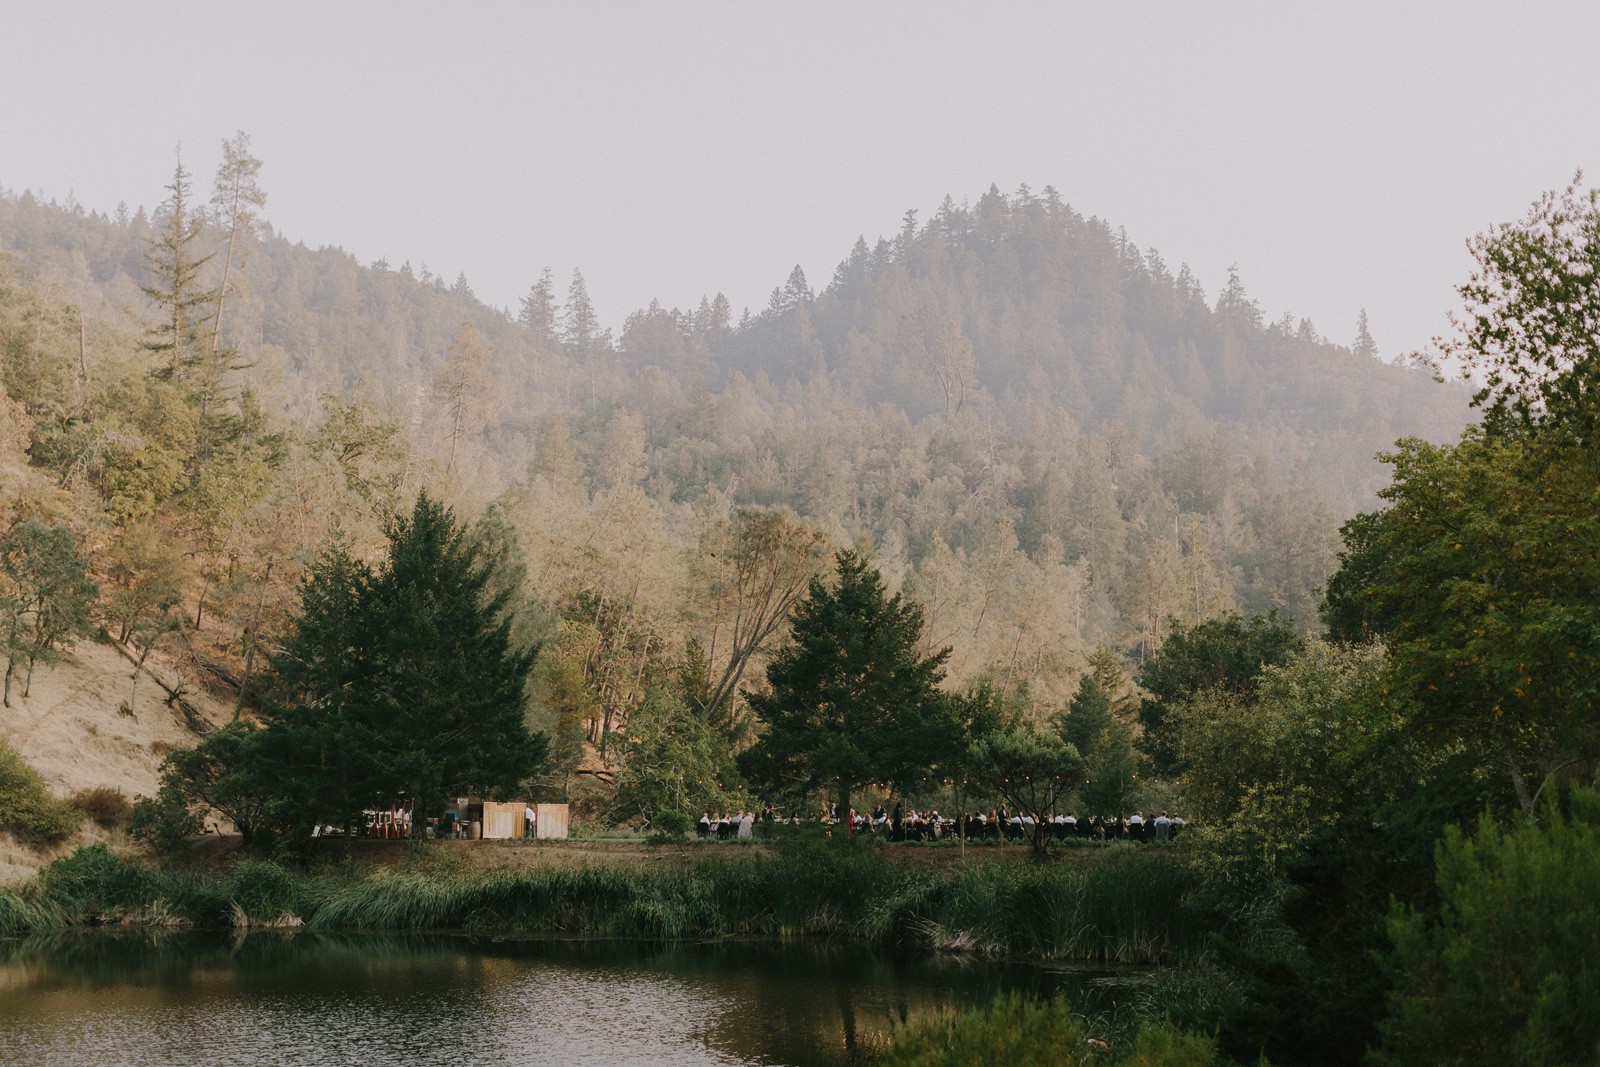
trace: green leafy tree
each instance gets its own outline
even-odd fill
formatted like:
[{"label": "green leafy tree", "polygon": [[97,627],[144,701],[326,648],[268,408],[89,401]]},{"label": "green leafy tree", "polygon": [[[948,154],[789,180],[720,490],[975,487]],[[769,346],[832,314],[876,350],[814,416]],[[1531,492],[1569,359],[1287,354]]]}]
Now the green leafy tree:
[{"label": "green leafy tree", "polygon": [[1600,347],[1594,327],[1600,303],[1600,196],[1571,189],[1541,198],[1526,219],[1482,234],[1471,245],[1478,269],[1460,291],[1467,309],[1455,337],[1440,353],[1466,365],[1484,384],[1473,402],[1484,410],[1484,422],[1451,447],[1404,439],[1387,459],[1395,468],[1393,485],[1381,492],[1389,510],[1347,526],[1345,564],[1329,585],[1328,616],[1345,635],[1358,624],[1383,628],[1391,653],[1389,680],[1397,716],[1446,747],[1461,746],[1485,765],[1498,764],[1526,818],[1536,818],[1541,791],[1558,773],[1600,759],[1600,733],[1593,725],[1600,702],[1600,560]]},{"label": "green leafy tree", "polygon": [[1191,833],[1200,853],[1200,865],[1210,884],[1255,892],[1280,875],[1284,864],[1300,855],[1314,837],[1324,831],[1359,831],[1376,820],[1378,811],[1427,777],[1429,762],[1395,733],[1386,716],[1375,710],[1386,660],[1381,646],[1348,648],[1313,642],[1282,666],[1263,670],[1254,700],[1225,688],[1210,688],[1174,708],[1172,717],[1178,768],[1197,825]]},{"label": "green leafy tree", "polygon": [[183,589],[193,575],[180,541],[151,523],[141,523],[124,529],[110,547],[107,571],[110,583],[102,602],[102,610],[110,633],[122,642],[127,642],[136,628],[149,619],[166,615],[179,603]]},{"label": "green leafy tree", "polygon": [[1385,637],[1393,627],[1399,606],[1384,592],[1389,583],[1391,562],[1385,543],[1390,516],[1386,510],[1355,515],[1339,527],[1343,546],[1338,556],[1339,566],[1328,582],[1319,612],[1331,639],[1347,642],[1358,642]]},{"label": "green leafy tree", "polygon": [[1274,611],[1265,616],[1255,615],[1247,622],[1234,612],[1187,628],[1177,622],[1159,652],[1140,671],[1140,685],[1151,694],[1140,703],[1139,719],[1144,728],[1139,747],[1151,760],[1157,775],[1170,776],[1174,768],[1175,749],[1165,718],[1174,704],[1207,689],[1224,689],[1246,700],[1254,698],[1257,682],[1263,667],[1281,665],[1304,645],[1292,626]]},{"label": "green leafy tree", "polygon": [[3,686],[3,703],[9,708],[12,681],[19,662],[26,665],[23,693],[27,697],[35,664],[41,660],[50,663],[57,658],[57,646],[91,630],[91,611],[100,590],[89,574],[86,561],[78,555],[78,540],[70,529],[27,520],[16,525],[0,543],[0,650],[7,656]]},{"label": "green leafy tree", "polygon": [[766,668],[770,692],[749,694],[749,704],[765,730],[757,743],[739,756],[739,768],[759,788],[797,797],[829,789],[837,796],[841,817],[849,811],[851,794],[868,783],[905,784],[927,772],[946,748],[944,698],[937,688],[948,649],[926,657],[920,653],[923,623],[921,609],[898,594],[888,597],[879,572],[854,550],[837,553],[833,586],[814,576],[809,582],[809,596],[794,609],[791,624],[792,644],[780,650]]},{"label": "green leafy tree", "polygon": [[[962,692],[947,695],[944,704],[945,721],[943,730],[944,750],[931,769],[933,777],[950,779],[956,788],[958,811],[965,813],[967,798],[973,787],[984,789],[986,751],[979,746],[990,737],[1003,731],[1008,724],[1008,716],[1000,693],[989,681],[984,680]],[[962,818],[960,829],[962,847],[965,847],[966,825]]]},{"label": "green leafy tree", "polygon": [[1600,444],[1600,291],[1600,190],[1581,190],[1576,182],[1561,193],[1545,193],[1523,220],[1492,228],[1469,243],[1477,267],[1469,281],[1457,289],[1465,305],[1462,317],[1451,316],[1457,332],[1436,354],[1474,370],[1483,384],[1473,402],[1485,412],[1484,428],[1494,436],[1517,437],[1533,434],[1558,442],[1562,447],[1594,452]]},{"label": "green leafy tree", "polygon": [[1534,819],[1541,785],[1528,782],[1530,770],[1542,779],[1600,756],[1600,735],[1593,727],[1600,691],[1600,462],[1565,448],[1546,450],[1539,441],[1497,438],[1474,431],[1453,447],[1406,440],[1392,456],[1396,481],[1381,494],[1391,503],[1378,544],[1387,558],[1377,584],[1361,595],[1393,619],[1387,635],[1395,709],[1414,729],[1437,737],[1441,745],[1464,744],[1487,764],[1497,764],[1527,818]]},{"label": "green leafy tree", "polygon": [[269,833],[283,828],[285,809],[299,804],[293,780],[285,777],[273,751],[276,735],[250,722],[234,722],[208,735],[194,748],[176,750],[164,758],[159,792],[156,798],[135,798],[133,824],[134,834],[169,852],[175,850],[183,837],[196,831],[208,814],[215,812],[231,822],[247,848],[262,844]]},{"label": "green leafy tree", "polygon": [[750,804],[749,797],[738,792],[739,776],[732,757],[732,740],[724,729],[707,721],[676,698],[654,689],[629,717],[624,727],[611,736],[618,767],[615,790],[609,816],[618,822],[642,815],[654,827],[662,812],[680,812],[691,817],[703,811],[726,811]]},{"label": "green leafy tree", "polygon": [[1045,854],[1049,819],[1063,799],[1083,785],[1084,762],[1076,749],[1055,732],[1036,730],[1022,723],[1010,729],[992,733],[973,744],[971,760],[978,780],[1015,810],[1033,817],[1032,846],[1036,854]]}]

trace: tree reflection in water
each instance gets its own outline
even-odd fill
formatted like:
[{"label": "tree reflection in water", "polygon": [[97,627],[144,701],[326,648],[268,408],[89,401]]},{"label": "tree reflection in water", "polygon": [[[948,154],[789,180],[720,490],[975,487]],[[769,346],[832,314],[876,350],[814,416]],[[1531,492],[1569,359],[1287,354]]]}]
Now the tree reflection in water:
[{"label": "tree reflection in water", "polygon": [[439,935],[393,936],[270,931],[248,934],[72,931],[0,945],[0,1025],[11,1065],[224,1062],[246,1066],[286,1063],[527,1064],[835,1064],[852,1062],[884,1041],[895,1023],[1016,988],[1039,995],[1065,993],[1086,1011],[1109,1010],[1140,976],[998,963],[966,957],[886,953],[862,946],[812,943],[636,944]]}]

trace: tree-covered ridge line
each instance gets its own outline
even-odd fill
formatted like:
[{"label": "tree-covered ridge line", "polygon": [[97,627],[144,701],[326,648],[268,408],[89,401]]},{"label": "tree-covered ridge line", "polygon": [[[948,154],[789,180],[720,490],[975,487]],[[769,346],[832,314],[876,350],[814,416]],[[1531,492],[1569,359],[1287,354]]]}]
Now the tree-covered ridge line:
[{"label": "tree-covered ridge line", "polygon": [[[1234,275],[1213,307],[1186,268],[1172,273],[1154,250],[1142,252],[1105,222],[1076,214],[1052,189],[1037,197],[1025,188],[1010,197],[992,189],[969,208],[947,201],[920,227],[911,212],[894,238],[856,244],[824,291],[815,294],[798,268],[762,311],[739,318],[720,293],[687,312],[652,304],[628,316],[614,334],[601,323],[576,272],[564,295],[546,270],[514,312],[480,303],[468,285],[381,261],[364,267],[341,249],[292,244],[261,220],[235,244],[258,252],[226,322],[226,342],[282,379],[281,400],[292,413],[313,414],[319,394],[360,389],[396,417],[414,408],[462,320],[474,320],[499,353],[494,372],[506,400],[500,431],[527,434],[552,410],[598,414],[621,404],[637,411],[664,388],[682,397],[702,379],[717,393],[738,373],[805,419],[816,408],[893,406],[913,421],[972,412],[1026,439],[1062,419],[1087,430],[1114,423],[1139,453],[1165,451],[1224,427],[1243,456],[1270,455],[1286,467],[1302,462],[1339,515],[1367,502],[1383,479],[1372,455],[1398,436],[1445,439],[1465,421],[1465,388],[1439,388],[1417,369],[1381,363],[1363,322],[1353,350],[1329,343],[1305,320],[1266,321]],[[55,282],[80,305],[114,317],[132,304],[154,218],[122,208],[111,217],[24,194],[0,194],[0,246]],[[214,269],[218,286],[232,258],[224,255]]]},{"label": "tree-covered ridge line", "polygon": [[[198,684],[221,687],[238,706],[292,616],[298,581],[337,535],[363,560],[382,557],[384,525],[422,489],[488,524],[518,550],[528,602],[523,637],[545,642],[533,690],[534,714],[570,768],[583,752],[605,764],[606,738],[668,680],[704,670],[710,711],[737,703],[783,635],[788,603],[748,583],[764,573],[801,592],[810,566],[789,552],[860,546],[927,616],[926,652],[950,645],[949,686],[989,679],[1001,700],[1022,700],[1035,716],[1061,708],[1101,645],[1137,660],[1157,650],[1173,622],[1276,609],[1306,626],[1333,558],[1335,516],[1304,465],[1290,474],[1265,458],[1246,460],[1222,430],[1149,455],[1132,429],[1110,423],[1081,433],[1061,410],[1031,409],[1024,423],[945,354],[913,380],[939,392],[936,409],[922,415],[849,397],[831,371],[779,387],[764,372],[681,364],[690,349],[721,359],[787,316],[796,323],[827,303],[796,286],[761,316],[733,326],[724,300],[668,322],[653,310],[631,319],[615,342],[603,331],[576,277],[561,307],[548,271],[532,289],[516,322],[443,283],[288,244],[263,220],[259,168],[242,137],[227,143],[210,204],[181,166],[159,210],[107,219],[17,196],[0,203],[0,235],[33,265],[7,264],[0,300],[9,442],[8,514],[71,527],[105,592],[97,618],[140,662],[158,649],[181,657]],[[960,340],[946,325],[908,338],[922,358]],[[906,269],[885,253],[872,271]],[[906,242],[944,240],[930,228]]]}]

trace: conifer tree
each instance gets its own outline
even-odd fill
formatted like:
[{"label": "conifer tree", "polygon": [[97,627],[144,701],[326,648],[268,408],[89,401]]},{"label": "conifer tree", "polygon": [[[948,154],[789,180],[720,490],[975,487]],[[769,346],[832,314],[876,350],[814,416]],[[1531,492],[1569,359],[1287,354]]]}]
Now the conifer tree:
[{"label": "conifer tree", "polygon": [[529,333],[535,344],[547,349],[552,348],[558,343],[557,328],[557,308],[554,295],[552,271],[547,266],[541,273],[539,280],[531,286],[528,294],[522,298],[518,321]]},{"label": "conifer tree", "polygon": [[793,611],[793,643],[778,652],[766,670],[770,693],[751,693],[747,700],[766,730],[758,742],[739,756],[739,769],[758,787],[791,795],[808,795],[820,790],[836,790],[840,818],[847,816],[855,789],[873,782],[904,784],[927,771],[949,748],[945,701],[938,688],[949,649],[927,656],[920,655],[923,621],[921,609],[898,594],[888,598],[880,574],[858,553],[846,550],[837,555],[833,587],[813,576],[807,599]]},{"label": "conifer tree", "polygon": [[364,642],[371,659],[363,711],[377,737],[378,782],[393,795],[410,793],[418,811],[412,832],[421,835],[425,814],[441,796],[512,793],[535,770],[547,751],[547,738],[530,733],[525,725],[526,687],[538,650],[512,645],[509,590],[493,590],[494,560],[484,558],[479,543],[469,539],[451,512],[422,493],[410,515],[393,519],[388,528],[388,557],[363,597]]},{"label": "conifer tree", "polygon": [[375,662],[370,649],[370,624],[365,605],[374,579],[370,567],[351,556],[347,542],[338,536],[332,545],[319,556],[301,586],[298,618],[273,661],[277,696],[268,703],[268,718],[288,742],[279,747],[294,785],[317,820],[348,827],[370,806],[389,802],[381,778],[379,723],[371,700]]},{"label": "conifer tree", "polygon": [[156,306],[160,317],[150,326],[141,347],[165,360],[164,374],[169,377],[183,377],[204,363],[208,337],[204,326],[219,291],[202,287],[200,276],[205,265],[212,258],[210,254],[201,255],[198,244],[205,228],[204,214],[191,208],[190,174],[183,167],[180,153],[168,195],[159,215],[160,228],[150,240],[145,265],[152,281],[140,289]]},{"label": "conifer tree", "polygon": [[595,414],[596,390],[594,360],[594,350],[600,337],[600,325],[598,316],[589,297],[581,272],[575,268],[569,288],[563,319],[563,340],[576,359],[584,365],[588,373],[590,389],[591,414]]},{"label": "conifer tree", "polygon": [[1376,344],[1369,331],[1367,310],[1363,307],[1359,314],[1357,324],[1357,335],[1351,350],[1357,355],[1372,359],[1379,359],[1379,352]]},{"label": "conifer tree", "polygon": [[555,351],[559,343],[557,328],[557,306],[554,294],[552,270],[547,267],[541,273],[539,280],[531,286],[528,294],[522,298],[518,322],[527,332],[531,340],[534,354],[533,377],[536,385],[539,379],[540,357]]}]

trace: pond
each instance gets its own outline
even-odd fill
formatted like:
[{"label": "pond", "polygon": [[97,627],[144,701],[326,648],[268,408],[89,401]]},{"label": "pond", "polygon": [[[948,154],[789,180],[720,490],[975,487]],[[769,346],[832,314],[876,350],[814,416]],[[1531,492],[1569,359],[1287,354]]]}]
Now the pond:
[{"label": "pond", "polygon": [[926,954],[897,955],[853,945],[732,943],[643,946],[613,942],[528,940],[467,936],[338,935],[268,931],[248,934],[87,931],[0,943],[0,1056],[9,1067],[145,1065],[430,1065],[845,1064],[881,1041],[894,1022],[1015,989],[1041,995],[1064,992],[1087,1011],[1110,1010],[1138,985],[1139,973],[1032,966]]}]

